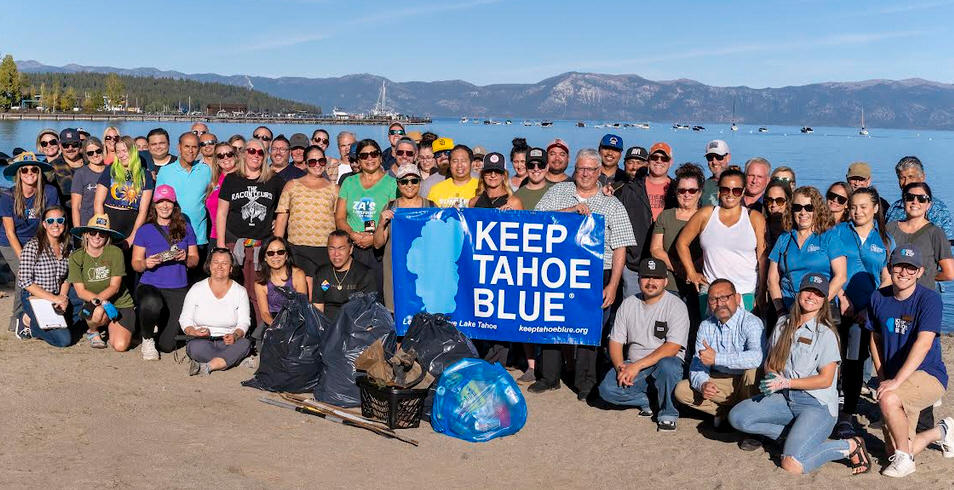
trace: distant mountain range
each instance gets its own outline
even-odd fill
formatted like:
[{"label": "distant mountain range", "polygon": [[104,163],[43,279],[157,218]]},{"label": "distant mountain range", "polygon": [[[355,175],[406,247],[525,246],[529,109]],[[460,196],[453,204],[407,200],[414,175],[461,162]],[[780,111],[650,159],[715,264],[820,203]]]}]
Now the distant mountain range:
[{"label": "distant mountain range", "polygon": [[244,75],[192,74],[148,68],[125,69],[74,65],[55,67],[32,61],[17,61],[20,70],[28,73],[115,72],[119,74],[216,82],[253,88],[275,96],[321,106],[327,111],[334,107],[353,113],[369,111],[376,103],[382,82],[387,82],[388,107],[400,113],[436,117],[536,118],[601,120],[610,122],[669,121],[690,124],[731,123],[734,102],[737,123],[824,126],[859,126],[862,107],[869,128],[954,129],[954,85],[918,79],[823,83],[776,88],[716,87],[690,80],[652,81],[638,76],[569,72],[532,84],[499,84],[479,86],[460,80],[425,82],[394,82],[375,75],[362,74],[331,78],[280,77],[272,78]]}]

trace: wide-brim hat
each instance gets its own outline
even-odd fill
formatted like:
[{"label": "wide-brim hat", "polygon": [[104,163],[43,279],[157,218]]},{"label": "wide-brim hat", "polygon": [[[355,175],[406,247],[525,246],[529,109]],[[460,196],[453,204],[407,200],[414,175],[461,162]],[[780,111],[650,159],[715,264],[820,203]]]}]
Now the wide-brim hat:
[{"label": "wide-brim hat", "polygon": [[28,166],[35,166],[40,168],[41,173],[44,172],[52,171],[53,167],[47,162],[39,160],[33,152],[24,152],[17,155],[3,171],[4,176],[12,180],[21,167]]},{"label": "wide-brim hat", "polygon": [[107,214],[96,214],[90,218],[87,226],[75,227],[70,232],[75,236],[80,237],[84,234],[91,231],[99,231],[108,233],[113,240],[121,240],[125,238],[125,234],[110,228],[110,221]]}]

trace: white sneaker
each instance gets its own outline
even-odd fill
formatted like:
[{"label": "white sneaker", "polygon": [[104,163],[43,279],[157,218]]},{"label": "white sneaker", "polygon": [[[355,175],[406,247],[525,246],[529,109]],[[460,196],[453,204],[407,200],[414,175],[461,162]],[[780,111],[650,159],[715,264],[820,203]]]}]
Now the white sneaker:
[{"label": "white sneaker", "polygon": [[142,339],[141,350],[143,360],[150,361],[156,361],[160,360],[160,355],[156,348],[154,339]]},{"label": "white sneaker", "polygon": [[945,437],[938,442],[942,450],[943,456],[946,458],[954,458],[954,418],[948,417],[939,422],[939,426],[943,425],[946,432]]},{"label": "white sneaker", "polygon": [[883,470],[882,474],[885,476],[900,478],[905,477],[915,472],[916,469],[914,460],[912,455],[901,451],[896,450],[894,454],[889,457],[890,465]]}]

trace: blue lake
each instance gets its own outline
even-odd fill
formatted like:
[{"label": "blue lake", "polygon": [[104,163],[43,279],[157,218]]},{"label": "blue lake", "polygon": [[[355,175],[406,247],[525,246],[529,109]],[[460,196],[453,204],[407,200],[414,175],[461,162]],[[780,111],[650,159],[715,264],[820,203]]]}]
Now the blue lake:
[{"label": "blue lake", "polygon": [[[954,205],[954,173],[949,168],[954,152],[954,132],[938,131],[869,129],[870,136],[858,136],[858,128],[814,127],[814,134],[801,134],[798,127],[770,126],[767,133],[758,133],[758,126],[742,125],[734,132],[725,124],[707,126],[707,131],[673,130],[670,123],[652,123],[649,130],[630,128],[613,129],[592,127],[605,121],[585,121],[586,127],[578,128],[575,121],[555,121],[552,127],[522,126],[520,120],[514,119],[512,125],[461,124],[457,119],[437,119],[431,124],[407,128],[433,132],[471,146],[479,145],[508,155],[513,137],[525,137],[531,146],[544,146],[555,137],[565,139],[573,152],[584,147],[596,147],[602,135],[610,131],[622,137],[626,147],[639,145],[647,148],[657,141],[665,141],[673,147],[675,164],[690,161],[706,166],[703,156],[706,142],[713,139],[724,139],[730,146],[734,163],[741,165],[749,158],[759,156],[767,158],[774,167],[784,165],[796,169],[798,185],[814,185],[823,192],[831,182],[844,179],[848,164],[855,161],[866,161],[872,166],[874,184],[890,203],[901,197],[893,167],[904,155],[915,155],[923,160],[934,195],[949,205]],[[81,126],[94,135],[101,136],[106,126],[113,125],[119,128],[122,134],[143,135],[160,124],[156,122],[101,122],[79,121],[75,124],[63,121],[0,121],[0,149],[8,154],[17,146],[34,151],[36,134],[47,126],[58,130],[72,126]],[[382,126],[330,125],[325,127],[333,137],[341,130],[355,131],[359,139],[369,137],[385,144],[387,128]],[[224,140],[234,134],[250,135],[256,124],[221,123],[210,125],[210,130]],[[954,332],[954,284],[948,283],[944,296],[945,307],[944,330]],[[269,125],[275,134],[302,132],[309,136],[316,126],[308,125]],[[189,130],[190,123],[162,122],[162,126],[175,138],[179,134]]]}]

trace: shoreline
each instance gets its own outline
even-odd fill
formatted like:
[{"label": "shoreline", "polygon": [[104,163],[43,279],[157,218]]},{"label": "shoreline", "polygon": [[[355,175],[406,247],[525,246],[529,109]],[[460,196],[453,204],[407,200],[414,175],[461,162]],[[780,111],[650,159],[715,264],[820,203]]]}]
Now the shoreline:
[{"label": "shoreline", "polygon": [[169,122],[237,123],[266,124],[317,124],[340,125],[389,125],[394,122],[398,122],[405,126],[412,125],[423,125],[432,123],[431,118],[421,117],[403,117],[399,118],[379,117],[362,118],[310,117],[305,118],[289,117],[259,117],[247,118],[211,116],[136,114],[104,114],[70,113],[58,114],[12,113],[0,113],[0,121],[102,121]]}]

